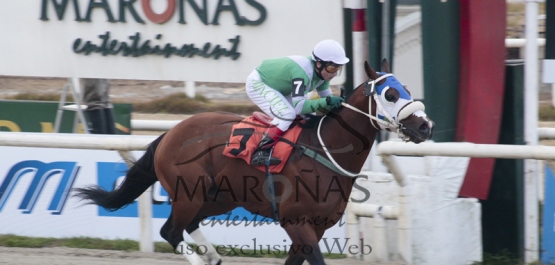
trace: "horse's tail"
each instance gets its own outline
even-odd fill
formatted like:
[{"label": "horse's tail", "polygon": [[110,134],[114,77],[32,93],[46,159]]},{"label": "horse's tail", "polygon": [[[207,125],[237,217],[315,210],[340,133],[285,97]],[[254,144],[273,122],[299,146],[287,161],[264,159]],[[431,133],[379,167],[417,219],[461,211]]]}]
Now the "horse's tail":
[{"label": "horse's tail", "polygon": [[164,133],[149,145],[144,155],[132,165],[128,171],[124,180],[118,188],[110,192],[103,189],[96,185],[83,188],[77,188],[74,196],[79,198],[82,200],[88,200],[90,204],[96,204],[110,211],[115,211],[131,203],[153,184],[158,180],[154,168],[154,154],[160,142],[165,135]]}]

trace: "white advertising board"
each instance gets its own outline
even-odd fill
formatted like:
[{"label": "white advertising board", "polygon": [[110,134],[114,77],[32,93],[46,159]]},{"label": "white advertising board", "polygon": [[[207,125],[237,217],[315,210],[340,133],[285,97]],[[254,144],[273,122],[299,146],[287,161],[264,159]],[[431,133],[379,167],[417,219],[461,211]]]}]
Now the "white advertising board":
[{"label": "white advertising board", "polygon": [[[247,76],[263,59],[291,55],[309,55],[317,42],[324,39],[334,39],[343,44],[342,1],[334,0],[219,0],[137,0],[127,1],[49,0],[28,0],[24,1],[0,1],[0,31],[4,36],[0,41],[0,75],[59,77],[76,77],[122,79],[203,81],[210,82],[244,82]],[[342,84],[345,74],[333,80],[333,84]]]},{"label": "white advertising board", "polygon": [[[140,240],[140,228],[136,202],[118,211],[108,212],[95,205],[86,205],[73,196],[70,189],[92,185],[98,185],[108,190],[112,190],[125,174],[127,168],[116,151],[61,149],[17,147],[0,147],[0,153],[10,155],[2,155],[0,165],[0,234],[12,234],[35,237],[53,237],[58,238],[82,236],[109,239],[127,239]],[[228,214],[219,216],[215,221],[206,220],[201,223],[201,229],[211,243],[218,245],[238,245],[248,249],[262,248],[266,251],[267,245],[282,251],[290,245],[291,241],[283,229],[276,223],[266,222],[240,208]],[[154,241],[164,241],[158,233],[169,215],[170,207],[167,194],[157,181],[153,189],[153,206],[152,233]],[[323,252],[341,253],[340,247],[359,244],[346,239],[345,222],[343,218],[340,223],[326,231],[320,245]],[[143,152],[134,152],[136,158],[141,156]],[[264,222],[253,222],[254,218]],[[189,238],[185,239],[189,242],[194,242]]]}]

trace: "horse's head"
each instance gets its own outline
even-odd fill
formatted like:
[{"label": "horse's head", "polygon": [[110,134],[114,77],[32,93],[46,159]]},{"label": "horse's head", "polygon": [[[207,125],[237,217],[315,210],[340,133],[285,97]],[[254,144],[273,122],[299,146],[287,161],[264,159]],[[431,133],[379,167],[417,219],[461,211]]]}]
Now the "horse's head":
[{"label": "horse's head", "polygon": [[372,125],[377,129],[392,131],[397,133],[402,140],[407,141],[411,141],[415,143],[419,143],[431,138],[433,134],[434,122],[428,118],[425,112],[425,108],[422,102],[413,100],[409,92],[390,72],[388,62],[384,59],[382,62],[382,72],[375,72],[366,61],[365,64],[365,70],[369,80],[360,85],[364,88],[363,94],[369,97],[368,102],[369,106],[368,110],[370,115]]}]

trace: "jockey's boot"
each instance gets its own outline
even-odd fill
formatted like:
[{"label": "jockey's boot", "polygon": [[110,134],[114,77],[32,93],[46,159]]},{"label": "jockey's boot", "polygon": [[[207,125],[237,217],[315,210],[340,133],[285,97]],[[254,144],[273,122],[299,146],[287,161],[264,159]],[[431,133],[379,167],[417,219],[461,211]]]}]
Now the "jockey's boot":
[{"label": "jockey's boot", "polygon": [[282,162],[280,159],[274,157],[270,157],[270,151],[278,141],[281,136],[285,133],[276,127],[271,127],[266,130],[256,150],[251,158],[251,165],[258,166],[265,165],[268,160],[270,165],[276,165]]}]

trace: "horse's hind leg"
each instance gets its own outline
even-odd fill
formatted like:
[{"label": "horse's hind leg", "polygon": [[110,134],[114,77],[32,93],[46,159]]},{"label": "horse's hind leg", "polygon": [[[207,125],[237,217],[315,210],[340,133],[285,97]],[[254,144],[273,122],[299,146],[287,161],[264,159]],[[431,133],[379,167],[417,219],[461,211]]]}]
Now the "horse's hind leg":
[{"label": "horse's hind leg", "polygon": [[208,265],[221,265],[222,261],[220,256],[214,247],[206,238],[202,232],[199,228],[199,224],[203,217],[198,217],[185,228],[186,232],[191,236],[194,241],[199,247],[204,245],[206,252],[205,254],[208,260]]},{"label": "horse's hind leg", "polygon": [[191,247],[184,241],[183,232],[188,225],[192,222],[193,218],[199,210],[200,204],[193,201],[187,202],[183,200],[177,202],[172,202],[172,212],[160,232],[161,236],[171,244],[175,251],[181,253],[193,265],[204,265],[204,262],[197,253],[195,249]]},{"label": "horse's hind leg", "polygon": [[172,242],[169,235],[170,235],[170,231],[172,228],[172,215],[170,212],[170,215],[162,227],[160,231],[160,233],[161,237],[165,239],[174,249],[175,250],[180,241],[179,242],[179,238],[177,242],[174,241]]},{"label": "horse's hind leg", "polygon": [[[186,226],[185,230],[192,238],[198,246],[202,246],[206,247],[206,256],[208,260],[208,265],[221,265],[222,262],[221,257],[213,246],[205,237],[199,228],[199,224],[202,218],[196,217],[190,224]],[[162,227],[160,231],[161,236],[169,242],[174,248],[182,253],[181,249],[178,249],[180,243],[184,241],[183,236],[179,237],[170,237],[170,232],[173,228],[173,212]]]},{"label": "horse's hind leg", "polygon": [[308,261],[310,265],[325,265],[324,259],[318,244],[318,242],[322,235],[318,232],[315,231],[314,227],[306,224],[300,224],[296,225],[291,225],[284,228],[292,241],[291,247],[289,251],[289,256],[284,265],[301,265],[305,259]]}]

